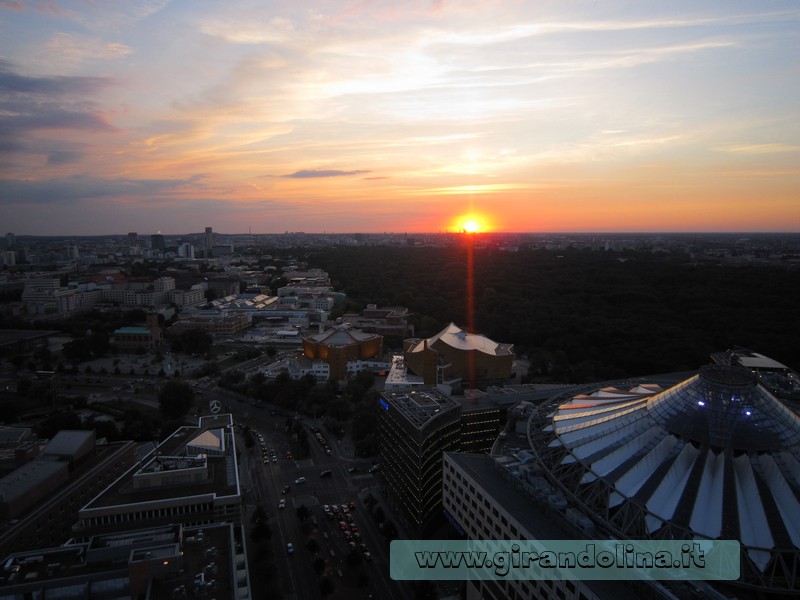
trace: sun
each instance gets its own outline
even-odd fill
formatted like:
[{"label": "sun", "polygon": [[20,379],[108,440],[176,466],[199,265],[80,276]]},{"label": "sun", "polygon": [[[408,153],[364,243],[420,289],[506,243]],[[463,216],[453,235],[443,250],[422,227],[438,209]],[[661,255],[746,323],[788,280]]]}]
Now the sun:
[{"label": "sun", "polygon": [[479,223],[475,219],[470,219],[462,222],[462,231],[466,233],[474,234],[475,233],[479,233],[481,230]]},{"label": "sun", "polygon": [[483,217],[473,213],[458,217],[455,222],[456,230],[461,233],[472,234],[484,233],[487,230],[486,221]]}]

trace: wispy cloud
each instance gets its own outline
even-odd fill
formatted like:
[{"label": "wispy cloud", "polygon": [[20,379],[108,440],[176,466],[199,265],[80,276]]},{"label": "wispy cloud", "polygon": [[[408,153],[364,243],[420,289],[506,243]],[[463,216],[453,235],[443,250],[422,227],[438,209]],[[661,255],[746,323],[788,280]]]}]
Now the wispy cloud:
[{"label": "wispy cloud", "polygon": [[[0,151],[11,152],[23,151],[30,146],[28,137],[34,132],[53,131],[111,132],[117,130],[89,98],[101,89],[111,84],[112,80],[100,77],[72,77],[58,76],[32,77],[16,73],[10,63],[0,60],[0,137],[6,142],[0,146]],[[54,164],[63,164],[56,152]]]},{"label": "wispy cloud", "polygon": [[371,172],[368,170],[353,170],[349,171],[339,170],[300,170],[290,174],[284,175],[282,176],[286,178],[298,178],[302,179],[307,178],[320,178],[333,177],[350,176],[362,174]]},{"label": "wispy cloud", "polygon": [[30,203],[43,204],[67,204],[95,198],[114,197],[149,197],[160,194],[170,194],[185,186],[197,183],[200,176],[181,179],[142,179],[120,178],[109,179],[99,178],[86,174],[73,175],[75,176],[36,180],[0,179],[0,205],[12,206]]},{"label": "wispy cloud", "polygon": [[719,147],[715,148],[717,151],[729,153],[751,155],[800,152],[800,145],[796,145],[779,143],[765,143],[763,144],[751,144],[733,145],[725,147]]}]

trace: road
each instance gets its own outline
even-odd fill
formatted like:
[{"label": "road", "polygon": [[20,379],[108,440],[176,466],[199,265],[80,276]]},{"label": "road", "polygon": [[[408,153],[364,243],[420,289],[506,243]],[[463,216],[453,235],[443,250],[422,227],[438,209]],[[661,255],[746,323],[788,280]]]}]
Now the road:
[{"label": "road", "polygon": [[[310,443],[310,457],[303,460],[285,459],[290,442],[285,427],[286,416],[252,406],[236,394],[214,387],[205,394],[211,399],[219,399],[234,416],[236,421],[248,426],[260,435],[267,452],[266,464],[259,437],[254,448],[246,450],[241,442],[243,470],[247,475],[243,483],[248,518],[256,504],[261,504],[270,516],[270,525],[273,531],[273,547],[281,590],[286,598],[322,598],[319,588],[320,577],[314,570],[314,560],[319,556],[326,560],[326,574],[330,576],[336,588],[333,598],[367,598],[371,595],[389,600],[403,600],[412,594],[407,583],[393,581],[389,576],[389,548],[362,502],[365,491],[376,484],[374,477],[368,473],[370,462],[339,457],[339,444],[329,441],[332,452],[328,457],[310,430],[315,425],[310,419],[303,422],[309,429]],[[323,510],[323,505],[351,505],[356,507],[349,514],[373,560],[365,560],[355,568],[348,565],[347,557],[351,550],[339,524],[346,516],[328,518]],[[309,509],[313,519],[304,524],[297,516],[297,509],[302,505]],[[359,570],[369,578],[368,586],[360,589],[357,584]],[[312,554],[306,546],[309,539],[315,539],[319,547],[318,553]],[[294,553],[289,555],[286,550],[286,543],[293,543]],[[292,486],[286,495],[280,493],[286,485]],[[285,509],[278,508],[281,498],[286,500]],[[329,469],[332,473],[324,478],[319,474]],[[276,463],[271,458],[272,449],[278,458]],[[305,477],[305,483],[294,483],[300,477]],[[357,552],[363,557],[363,551],[357,547]],[[348,472],[355,466],[356,472]]]}]

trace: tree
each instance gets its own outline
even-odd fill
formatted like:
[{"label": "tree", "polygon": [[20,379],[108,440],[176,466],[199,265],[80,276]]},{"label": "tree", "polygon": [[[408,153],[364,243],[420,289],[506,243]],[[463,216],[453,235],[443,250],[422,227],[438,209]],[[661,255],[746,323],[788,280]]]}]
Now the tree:
[{"label": "tree", "polygon": [[53,414],[38,425],[38,433],[41,438],[51,438],[57,433],[62,430],[75,430],[82,429],[82,421],[77,413],[70,411],[66,411]]},{"label": "tree", "polygon": [[324,577],[320,582],[320,587],[319,587],[321,595],[324,597],[331,595],[335,590],[335,586],[332,580],[328,577]]},{"label": "tree", "polygon": [[296,514],[298,518],[302,521],[304,521],[308,519],[310,515],[309,509],[302,503],[296,510]]},{"label": "tree", "polygon": [[396,527],[393,522],[387,521],[384,525],[383,529],[383,533],[386,539],[389,540],[396,539],[398,532]]},{"label": "tree", "polygon": [[346,562],[350,567],[354,568],[361,564],[363,561],[362,557],[359,551],[353,548],[348,554],[346,558]]},{"label": "tree", "polygon": [[183,382],[178,380],[173,379],[166,382],[162,387],[158,394],[159,406],[161,412],[167,419],[178,419],[182,417],[193,407],[195,398],[194,391],[189,384]]},{"label": "tree", "polygon": [[326,565],[326,561],[322,557],[318,557],[314,559],[313,566],[314,569],[317,574],[320,575],[324,572]]},{"label": "tree", "polygon": [[312,554],[316,554],[320,551],[320,546],[316,539],[312,538],[307,542],[306,547],[309,551]]}]

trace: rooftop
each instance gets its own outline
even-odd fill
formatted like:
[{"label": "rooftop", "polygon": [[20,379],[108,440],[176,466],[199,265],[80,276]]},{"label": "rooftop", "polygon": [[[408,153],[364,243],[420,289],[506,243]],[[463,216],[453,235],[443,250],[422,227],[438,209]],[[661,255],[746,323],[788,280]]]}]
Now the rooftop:
[{"label": "rooftop", "polygon": [[[201,418],[198,426],[183,426],[161,443],[155,452],[146,458],[144,464],[129,471],[86,505],[82,510],[88,510],[162,500],[208,495],[218,497],[238,495],[239,489],[233,444],[223,446],[225,454],[208,453],[204,460],[186,451],[193,441],[206,438],[206,433],[215,432],[211,439],[217,439],[223,429],[232,433],[231,415],[225,414]],[[204,478],[193,476],[191,482],[183,481],[177,484],[165,480],[163,484],[148,487],[136,486],[134,477],[166,471],[172,471],[177,475],[181,471],[202,468],[201,462],[205,463],[206,473]]]},{"label": "rooftop", "polygon": [[481,334],[468,333],[453,323],[451,323],[437,334],[425,340],[421,340],[409,349],[409,352],[417,352],[422,351],[424,345],[420,342],[427,341],[427,346],[431,347],[439,341],[453,348],[464,351],[474,350],[486,354],[494,356],[507,356],[513,354],[511,344],[504,344],[498,343]]},{"label": "rooftop", "polygon": [[398,411],[417,428],[421,428],[431,419],[444,412],[455,409],[460,408],[460,402],[451,398],[434,388],[426,388],[409,391],[387,391],[382,394],[382,399],[387,403],[383,408],[388,411],[392,408]]}]

